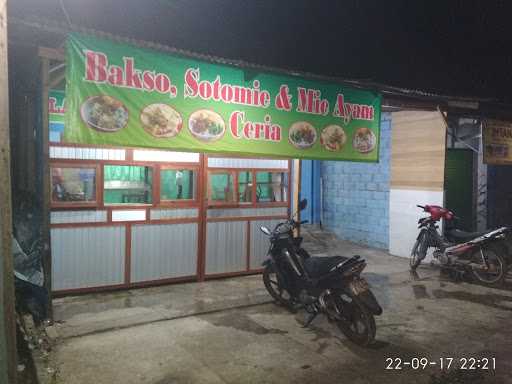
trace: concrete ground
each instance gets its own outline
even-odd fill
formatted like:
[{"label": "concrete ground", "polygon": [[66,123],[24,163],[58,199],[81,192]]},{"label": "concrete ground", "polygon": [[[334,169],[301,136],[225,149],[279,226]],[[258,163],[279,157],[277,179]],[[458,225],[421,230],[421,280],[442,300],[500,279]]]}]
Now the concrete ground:
[{"label": "concrete ground", "polygon": [[[439,269],[429,266],[420,267],[418,277],[411,276],[408,270],[408,260],[390,256],[384,252],[333,239],[330,235],[313,230],[307,237],[306,248],[316,255],[335,254],[360,254],[369,261],[365,274],[384,310],[383,316],[377,317],[377,341],[371,348],[363,349],[350,342],[331,324],[319,316],[309,328],[303,329],[304,313],[300,311],[294,314],[272,303],[261,282],[261,276],[246,277],[58,299],[54,303],[58,339],[49,357],[53,383],[79,384],[145,383],[152,384],[190,383],[450,383],[512,383],[512,290],[488,288],[466,282],[458,283],[440,274]],[[459,358],[496,358],[496,371],[453,369],[442,375],[439,366],[439,358],[454,358],[453,366],[460,366]],[[410,360],[415,357],[425,357],[438,363],[421,370],[403,364],[401,370],[387,370],[388,359]]]}]

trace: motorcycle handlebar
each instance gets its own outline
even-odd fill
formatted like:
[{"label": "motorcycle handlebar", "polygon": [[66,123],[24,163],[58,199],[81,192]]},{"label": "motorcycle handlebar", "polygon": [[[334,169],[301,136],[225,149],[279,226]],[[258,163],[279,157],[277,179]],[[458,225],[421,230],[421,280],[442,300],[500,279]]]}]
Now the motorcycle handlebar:
[{"label": "motorcycle handlebar", "polygon": [[417,205],[416,206],[422,209],[425,209],[425,206]]}]

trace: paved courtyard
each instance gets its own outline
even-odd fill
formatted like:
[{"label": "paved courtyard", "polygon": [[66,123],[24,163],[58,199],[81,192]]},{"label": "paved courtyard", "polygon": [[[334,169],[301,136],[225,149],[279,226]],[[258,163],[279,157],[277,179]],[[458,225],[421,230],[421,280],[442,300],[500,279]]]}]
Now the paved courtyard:
[{"label": "paved courtyard", "polygon": [[[56,371],[52,378],[41,377],[49,382],[70,384],[137,383],[160,384],[183,383],[489,383],[512,383],[512,289],[487,288],[466,282],[455,282],[441,274],[437,268],[427,266],[420,268],[416,277],[408,273],[408,260],[394,257],[380,251],[337,240],[325,233],[313,232],[308,238],[306,247],[316,254],[361,254],[369,261],[365,275],[384,309],[383,315],[377,318],[377,341],[370,349],[355,346],[322,317],[318,317],[309,328],[303,328],[304,312],[291,313],[272,303],[261,282],[261,276],[254,276],[102,294],[57,299],[54,303],[59,338],[50,355],[48,365]],[[424,357],[436,362],[441,358],[454,358],[452,369],[446,374],[440,374],[439,363],[419,370],[402,364],[402,370],[387,370],[387,358],[398,358],[408,362],[415,357]],[[459,358],[496,358],[496,370],[459,370]],[[40,371],[46,372],[46,364]]]}]

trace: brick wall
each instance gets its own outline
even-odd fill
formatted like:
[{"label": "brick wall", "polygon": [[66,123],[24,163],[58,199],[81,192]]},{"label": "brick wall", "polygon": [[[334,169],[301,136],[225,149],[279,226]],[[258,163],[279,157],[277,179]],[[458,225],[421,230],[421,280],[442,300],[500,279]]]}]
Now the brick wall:
[{"label": "brick wall", "polygon": [[380,153],[379,163],[363,163],[335,161],[322,161],[321,170],[323,181],[323,223],[326,228],[332,231],[340,238],[383,249],[388,249],[389,243],[389,200],[390,178],[391,130],[391,114],[383,112],[381,122]]}]

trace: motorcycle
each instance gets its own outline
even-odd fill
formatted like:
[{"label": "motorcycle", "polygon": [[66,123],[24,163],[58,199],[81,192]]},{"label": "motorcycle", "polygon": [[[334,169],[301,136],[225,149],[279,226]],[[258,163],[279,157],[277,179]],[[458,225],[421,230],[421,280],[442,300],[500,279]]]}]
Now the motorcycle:
[{"label": "motorcycle", "polygon": [[[277,302],[289,308],[294,308],[297,304],[305,309],[309,315],[304,326],[307,327],[319,313],[325,314],[331,322],[335,322],[341,331],[352,341],[362,346],[367,346],[374,341],[376,330],[374,315],[380,315],[382,310],[365,279],[360,275],[366,266],[366,261],[357,255],[350,257],[339,256],[325,257],[312,257],[301,246],[302,238],[294,235],[295,231],[307,221],[298,222],[292,219],[279,223],[272,231],[265,226],[260,227],[261,231],[270,237],[270,245],[268,253],[268,259],[264,262],[263,281],[268,292]],[[303,210],[307,205],[307,200],[302,200],[299,205],[299,209]]]},{"label": "motorcycle", "polygon": [[441,265],[454,271],[459,275],[469,272],[480,282],[487,285],[496,285],[503,282],[507,271],[507,259],[503,255],[503,248],[502,243],[512,230],[509,226],[478,233],[466,232],[453,228],[446,230],[444,236],[438,232],[439,227],[438,222],[442,219],[449,222],[457,218],[451,210],[435,205],[416,205],[430,216],[420,218],[418,222],[419,233],[412,249],[410,262],[411,270],[415,271],[425,257],[429,248],[434,248],[433,257],[439,261]]}]

